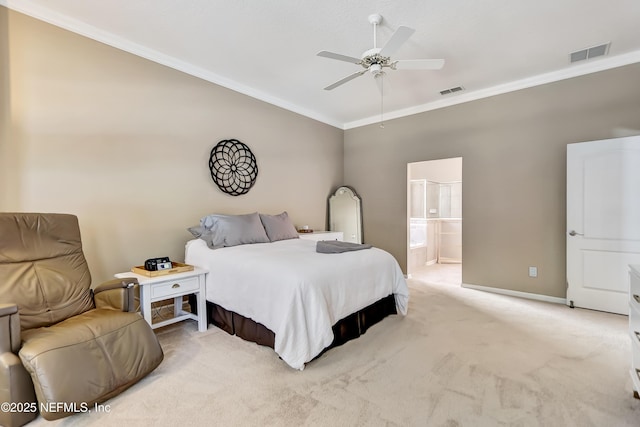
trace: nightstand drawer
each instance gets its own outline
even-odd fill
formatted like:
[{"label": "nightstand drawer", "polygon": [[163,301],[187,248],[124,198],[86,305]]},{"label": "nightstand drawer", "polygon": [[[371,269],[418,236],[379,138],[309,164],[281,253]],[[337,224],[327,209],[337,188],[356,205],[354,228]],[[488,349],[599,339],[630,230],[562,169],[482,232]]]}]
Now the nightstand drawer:
[{"label": "nightstand drawer", "polygon": [[199,281],[198,277],[194,277],[180,280],[170,281],[159,284],[155,284],[151,286],[151,296],[153,300],[160,299],[164,297],[170,297],[177,294],[185,294],[185,292],[192,291],[194,292],[199,290]]},{"label": "nightstand drawer", "polygon": [[[631,346],[632,348],[632,367],[633,371],[640,370],[640,344],[637,339],[637,337],[633,333]],[[640,374],[637,379],[640,380]]]},{"label": "nightstand drawer", "polygon": [[635,269],[631,269],[629,274],[630,282],[630,301],[633,306],[637,307],[640,312],[640,277]]},{"label": "nightstand drawer", "polygon": [[629,306],[629,318],[628,316],[629,324],[629,331],[634,341],[640,346],[640,313],[636,304],[630,303]]},{"label": "nightstand drawer", "polygon": [[315,231],[310,233],[299,233],[299,238],[304,239],[317,241],[328,240],[343,240],[343,232],[335,231]]}]

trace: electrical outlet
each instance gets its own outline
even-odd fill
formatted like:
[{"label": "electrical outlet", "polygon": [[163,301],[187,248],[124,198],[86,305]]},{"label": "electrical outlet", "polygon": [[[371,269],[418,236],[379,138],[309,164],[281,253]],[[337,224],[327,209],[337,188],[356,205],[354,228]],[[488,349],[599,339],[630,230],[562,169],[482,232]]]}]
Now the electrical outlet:
[{"label": "electrical outlet", "polygon": [[533,266],[530,266],[529,269],[529,277],[535,278],[536,276],[537,278],[538,270],[537,272],[537,267]]}]

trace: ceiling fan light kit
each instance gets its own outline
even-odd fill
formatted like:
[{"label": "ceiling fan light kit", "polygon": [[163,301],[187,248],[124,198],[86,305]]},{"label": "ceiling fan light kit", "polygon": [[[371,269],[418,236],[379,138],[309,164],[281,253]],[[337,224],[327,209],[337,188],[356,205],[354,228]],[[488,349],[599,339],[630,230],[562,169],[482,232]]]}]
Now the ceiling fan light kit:
[{"label": "ceiling fan light kit", "polygon": [[364,74],[368,71],[375,77],[384,75],[384,68],[395,70],[411,69],[434,70],[441,69],[444,65],[444,59],[424,59],[402,60],[392,60],[391,55],[407,41],[416,30],[405,26],[400,26],[382,48],[377,48],[377,27],[383,20],[382,16],[378,14],[373,14],[368,17],[369,22],[373,27],[373,48],[366,51],[358,58],[327,51],[322,51],[317,54],[319,56],[351,63],[362,66],[364,70],[358,71],[324,88],[326,90],[331,90],[356,78]]}]

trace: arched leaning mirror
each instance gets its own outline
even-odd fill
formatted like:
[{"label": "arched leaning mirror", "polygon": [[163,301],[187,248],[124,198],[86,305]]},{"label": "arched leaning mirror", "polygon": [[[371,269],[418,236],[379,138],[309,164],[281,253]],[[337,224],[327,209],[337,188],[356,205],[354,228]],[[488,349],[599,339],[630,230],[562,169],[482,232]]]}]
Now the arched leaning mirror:
[{"label": "arched leaning mirror", "polygon": [[329,229],[332,231],[339,231],[343,232],[343,240],[347,242],[359,243],[363,243],[362,228],[362,222],[361,199],[352,188],[345,186],[340,186],[329,198]]}]

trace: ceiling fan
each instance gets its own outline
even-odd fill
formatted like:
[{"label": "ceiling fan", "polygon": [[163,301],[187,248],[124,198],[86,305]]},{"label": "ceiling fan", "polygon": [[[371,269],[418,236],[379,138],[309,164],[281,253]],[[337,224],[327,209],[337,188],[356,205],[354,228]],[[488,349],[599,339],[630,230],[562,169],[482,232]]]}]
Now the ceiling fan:
[{"label": "ceiling fan", "polygon": [[326,90],[331,90],[348,82],[364,74],[368,71],[376,78],[376,80],[381,82],[381,78],[385,74],[384,69],[389,68],[393,70],[411,69],[434,70],[441,69],[444,65],[444,59],[424,59],[402,60],[392,60],[391,56],[416,30],[405,26],[400,26],[382,48],[377,48],[377,37],[376,33],[377,27],[382,21],[382,16],[378,14],[373,14],[368,17],[369,22],[373,25],[373,43],[374,47],[364,52],[360,58],[353,57],[327,51],[322,51],[317,54],[319,56],[351,63],[362,66],[364,69],[356,72],[324,88]]}]

